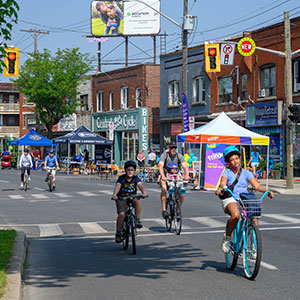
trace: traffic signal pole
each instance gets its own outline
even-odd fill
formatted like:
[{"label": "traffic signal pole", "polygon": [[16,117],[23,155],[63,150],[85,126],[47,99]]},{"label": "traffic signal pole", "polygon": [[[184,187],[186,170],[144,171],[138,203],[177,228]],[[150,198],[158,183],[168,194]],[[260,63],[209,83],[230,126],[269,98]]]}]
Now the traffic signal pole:
[{"label": "traffic signal pole", "polygon": [[[285,66],[286,80],[285,84],[286,84],[285,90],[286,96],[286,106],[287,108],[293,103],[292,94],[292,72],[291,47],[290,24],[289,12],[284,12],[284,30],[285,52]],[[289,118],[290,113],[289,109],[287,109],[286,128],[286,155],[287,161],[286,166],[287,172],[286,183],[287,189],[293,189],[293,147],[293,129],[294,125]]]}]

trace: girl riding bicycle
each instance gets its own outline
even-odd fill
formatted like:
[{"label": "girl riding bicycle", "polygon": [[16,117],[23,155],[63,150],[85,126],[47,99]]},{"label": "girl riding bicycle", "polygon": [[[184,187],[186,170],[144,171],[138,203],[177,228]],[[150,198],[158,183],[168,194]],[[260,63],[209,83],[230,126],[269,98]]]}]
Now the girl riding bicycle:
[{"label": "girl riding bicycle", "polygon": [[[216,192],[217,196],[223,195],[223,189],[230,185],[234,183],[235,179],[239,176],[237,183],[235,184],[232,192],[236,198],[240,198],[240,193],[247,193],[248,183],[250,183],[253,187],[256,190],[263,193],[267,191],[264,187],[259,184],[252,173],[247,170],[241,168],[240,151],[234,146],[228,146],[224,151],[223,156],[227,167],[222,175],[220,184]],[[224,212],[230,215],[230,217],[227,222],[226,228],[226,232],[223,239],[222,246],[222,251],[226,253],[230,253],[230,236],[232,232],[236,226],[238,221],[240,217],[239,209],[237,201],[233,197],[229,197],[222,200],[222,205]],[[254,218],[250,220],[258,226],[258,218]],[[274,195],[273,192],[270,192],[269,197],[273,199]]]}]

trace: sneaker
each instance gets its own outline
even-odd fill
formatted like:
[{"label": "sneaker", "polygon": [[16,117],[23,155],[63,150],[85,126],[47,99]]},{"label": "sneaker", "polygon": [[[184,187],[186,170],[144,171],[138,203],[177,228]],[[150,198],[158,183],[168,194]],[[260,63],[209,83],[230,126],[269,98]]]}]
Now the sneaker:
[{"label": "sneaker", "polygon": [[28,178],[28,181],[31,181],[30,175]]},{"label": "sneaker", "polygon": [[162,217],[165,219],[167,219],[169,216],[168,212],[165,210],[163,210],[162,213]]},{"label": "sneaker", "polygon": [[48,182],[49,178],[47,176],[45,179],[45,182]]},{"label": "sneaker", "polygon": [[139,229],[143,228],[143,224],[142,226],[141,221],[136,221],[136,228]]},{"label": "sneaker", "polygon": [[228,237],[225,235],[224,235],[222,243],[222,247],[221,247],[223,252],[225,253],[229,253],[231,249],[230,246],[231,245],[230,241],[230,237]]},{"label": "sneaker", "polygon": [[117,243],[121,243],[122,241],[122,237],[120,232],[117,232],[115,236],[115,242]]},{"label": "sneaker", "polygon": [[254,260],[256,260],[257,256],[257,252],[256,251],[255,246],[252,246],[251,253],[250,254],[250,258]]},{"label": "sneaker", "polygon": [[23,181],[20,185],[20,188],[23,188],[24,186]]},{"label": "sneaker", "polygon": [[55,190],[56,186],[54,184],[53,187],[53,192]]}]

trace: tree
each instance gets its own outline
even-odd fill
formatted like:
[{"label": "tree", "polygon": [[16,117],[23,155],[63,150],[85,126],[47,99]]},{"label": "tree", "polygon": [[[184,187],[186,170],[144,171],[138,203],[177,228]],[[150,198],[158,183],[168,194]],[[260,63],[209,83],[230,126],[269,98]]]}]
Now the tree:
[{"label": "tree", "polygon": [[11,37],[12,23],[17,21],[18,16],[17,13],[18,9],[19,11],[19,6],[15,0],[0,0],[0,72],[2,73],[4,65],[4,63],[3,59],[5,55],[5,48],[7,48],[6,40],[7,41],[11,39]]},{"label": "tree", "polygon": [[91,60],[88,54],[84,54],[80,53],[78,48],[68,49],[60,50],[59,48],[54,57],[52,57],[50,51],[45,49],[43,53],[35,53],[31,54],[33,59],[27,59],[21,68],[19,78],[14,81],[18,89],[27,99],[26,101],[31,102],[35,104],[35,112],[38,117],[38,121],[42,123],[47,128],[48,134],[48,138],[52,139],[52,127],[60,121],[64,116],[72,114],[76,111],[76,106],[80,105],[80,100],[77,99],[78,93],[77,88],[80,82],[82,76],[91,70]]}]

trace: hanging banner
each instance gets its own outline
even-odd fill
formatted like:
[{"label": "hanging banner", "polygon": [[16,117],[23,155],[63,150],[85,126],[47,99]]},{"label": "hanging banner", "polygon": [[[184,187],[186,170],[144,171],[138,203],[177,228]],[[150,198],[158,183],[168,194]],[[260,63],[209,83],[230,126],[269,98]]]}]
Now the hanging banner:
[{"label": "hanging banner", "polygon": [[223,156],[223,151],[225,150],[226,146],[225,144],[217,144],[214,143],[210,144],[206,144],[206,150],[205,171],[205,177],[204,188],[206,189],[210,189],[214,190],[218,187],[221,176],[224,170],[225,164],[225,162]]},{"label": "hanging banner", "polygon": [[190,131],[189,130],[189,123],[188,110],[188,106],[187,99],[184,93],[182,93],[182,106],[183,118],[184,132]]}]

